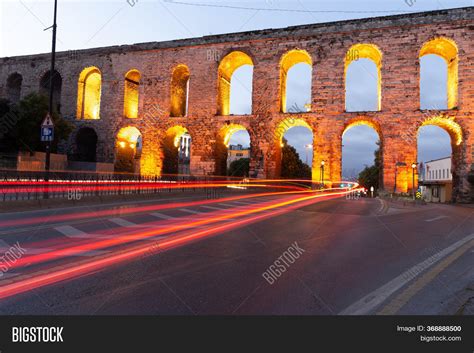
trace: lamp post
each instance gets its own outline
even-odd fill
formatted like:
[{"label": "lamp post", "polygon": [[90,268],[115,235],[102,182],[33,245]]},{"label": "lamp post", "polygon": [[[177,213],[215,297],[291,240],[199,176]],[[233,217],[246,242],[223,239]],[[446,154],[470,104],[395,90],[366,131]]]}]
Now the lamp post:
[{"label": "lamp post", "polygon": [[325,162],[323,159],[321,162],[321,186],[324,187],[324,168]]},{"label": "lamp post", "polygon": [[417,164],[416,163],[412,163],[411,168],[412,166],[412,188],[413,196],[413,200],[415,200],[415,170],[417,166]]}]

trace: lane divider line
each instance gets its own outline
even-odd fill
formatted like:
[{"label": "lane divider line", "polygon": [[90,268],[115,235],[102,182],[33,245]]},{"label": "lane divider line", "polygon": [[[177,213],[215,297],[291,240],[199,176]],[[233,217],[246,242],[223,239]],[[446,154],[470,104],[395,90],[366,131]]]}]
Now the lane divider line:
[{"label": "lane divider line", "polygon": [[474,234],[471,234],[426,259],[420,263],[412,267],[387,283],[355,302],[340,312],[339,315],[366,315],[371,313],[374,309],[380,305],[396,292],[424,271],[450,254],[465,244],[473,240],[474,238]]}]

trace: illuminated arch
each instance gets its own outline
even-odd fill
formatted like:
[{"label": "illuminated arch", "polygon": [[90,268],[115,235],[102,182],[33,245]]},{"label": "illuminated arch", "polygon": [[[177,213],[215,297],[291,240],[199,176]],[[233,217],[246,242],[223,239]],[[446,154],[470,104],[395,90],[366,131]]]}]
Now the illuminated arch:
[{"label": "illuminated arch", "polygon": [[136,127],[128,126],[119,130],[116,141],[116,146],[115,171],[133,173],[137,171],[139,167],[139,160],[141,155],[142,145],[142,139],[140,131]]},{"label": "illuminated arch", "polygon": [[139,88],[140,80],[141,76],[139,70],[132,69],[125,74],[124,95],[124,116],[127,118],[137,118],[138,114],[139,96]]},{"label": "illuminated arch", "polygon": [[229,147],[230,137],[231,139],[232,135],[238,131],[247,131],[247,127],[246,129],[243,125],[237,124],[229,124],[221,128],[221,129],[219,133],[223,143],[226,147]]},{"label": "illuminated arch", "polygon": [[313,63],[311,57],[306,50],[295,49],[289,51],[283,55],[280,61],[280,111],[286,114],[287,110],[286,104],[287,96],[287,81],[288,71],[295,65],[300,63],[304,63],[308,65],[312,68]]},{"label": "illuminated arch", "polygon": [[443,37],[439,37],[425,43],[422,47],[419,54],[419,58],[425,55],[433,54],[442,57],[445,61],[447,65],[447,87],[448,109],[452,109],[458,106],[458,64],[459,60],[458,55],[458,49],[456,44],[453,40]]},{"label": "illuminated arch", "polygon": [[[352,62],[357,60],[361,58],[370,59],[376,65],[377,71],[377,110],[381,110],[381,83],[382,79],[381,75],[382,59],[382,53],[376,45],[372,44],[360,43],[362,44],[355,44],[347,51],[344,62],[344,70],[345,90],[347,94],[347,70],[349,66]],[[347,105],[346,108],[347,111]]]},{"label": "illuminated arch", "polygon": [[134,149],[138,147],[139,149],[140,147],[141,146],[137,146],[137,143],[141,137],[141,133],[140,132],[137,128],[132,126],[128,126],[121,129],[119,131],[117,135],[117,143],[119,147],[125,147],[127,146]]},{"label": "illuminated arch", "polygon": [[78,86],[77,109],[77,119],[100,119],[101,80],[102,81],[100,70],[96,67],[88,67],[82,71],[79,77]]},{"label": "illuminated arch", "polygon": [[234,72],[239,68],[244,65],[248,65],[253,66],[253,62],[249,55],[243,52],[239,51],[233,51],[224,57],[221,61],[218,68],[218,115],[230,115],[230,105],[231,83],[231,78]]},{"label": "illuminated arch", "polygon": [[171,104],[170,115],[173,117],[183,117],[187,115],[188,99],[189,82],[190,74],[188,67],[185,65],[180,64],[174,68],[172,75],[171,86]]},{"label": "illuminated arch", "polygon": [[[191,139],[188,131],[185,127],[180,125],[176,125],[167,129],[163,140],[161,144],[162,148],[163,156],[163,167],[162,172],[165,174],[176,174],[180,173],[180,152],[184,152],[180,143],[182,138],[186,135]],[[186,147],[190,150],[190,146]],[[189,158],[189,154],[187,157]]]},{"label": "illuminated arch", "polygon": [[436,116],[424,119],[418,128],[418,134],[421,127],[428,125],[434,125],[444,129],[450,135],[452,143],[456,146],[462,145],[463,137],[463,133],[462,128],[454,119],[454,117],[448,117],[441,115]]},{"label": "illuminated arch", "polygon": [[341,137],[343,137],[346,132],[351,128],[355,126],[360,126],[362,125],[367,126],[375,130],[379,136],[380,140],[382,140],[382,136],[381,129],[380,125],[376,122],[372,120],[364,118],[357,118],[349,121],[344,127]]},{"label": "illuminated arch", "polygon": [[300,127],[304,127],[308,129],[313,133],[313,129],[311,127],[304,119],[298,118],[286,118],[281,121],[277,126],[275,132],[274,138],[276,143],[281,146],[282,145],[282,141],[285,134],[290,128],[300,126]]}]

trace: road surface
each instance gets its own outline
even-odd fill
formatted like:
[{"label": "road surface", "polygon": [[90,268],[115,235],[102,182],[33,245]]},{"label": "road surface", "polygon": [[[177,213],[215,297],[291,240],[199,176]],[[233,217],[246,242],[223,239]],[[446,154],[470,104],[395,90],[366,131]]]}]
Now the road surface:
[{"label": "road surface", "polygon": [[[378,199],[348,200],[345,196],[294,201],[302,195],[269,195],[233,194],[210,200],[202,200],[195,195],[159,200],[0,214],[1,253],[6,254],[16,243],[24,253],[2,273],[0,280],[0,314],[140,314],[151,315],[182,314],[187,315],[220,314],[254,315],[259,314],[347,315],[370,314],[473,314],[471,300],[474,281],[474,208],[448,205],[434,205],[394,208]],[[300,249],[299,256],[284,265],[284,270],[269,283],[264,274],[291,246]]]}]

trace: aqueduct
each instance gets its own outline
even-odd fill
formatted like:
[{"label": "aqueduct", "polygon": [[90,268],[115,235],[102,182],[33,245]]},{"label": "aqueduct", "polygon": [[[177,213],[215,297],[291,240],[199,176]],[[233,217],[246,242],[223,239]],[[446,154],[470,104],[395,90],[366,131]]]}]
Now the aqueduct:
[{"label": "aqueduct", "polygon": [[[292,126],[306,126],[313,132],[313,179],[321,180],[319,164],[325,160],[324,180],[341,180],[341,142],[343,133],[353,125],[365,124],[375,128],[381,140],[383,167],[383,187],[387,190],[408,191],[412,186],[410,165],[417,160],[417,132],[422,125],[436,125],[450,133],[453,153],[454,198],[458,201],[472,201],[474,190],[471,177],[474,167],[474,7],[457,9],[290,27],[179,40],[98,48],[58,53],[54,84],[57,106],[63,116],[73,122],[75,129],[68,142],[62,144],[62,153],[85,155],[85,159],[101,162],[114,162],[118,148],[125,146],[133,151],[139,137],[144,141],[139,162],[141,174],[158,175],[163,172],[165,156],[164,141],[175,141],[184,133],[190,133],[192,140],[190,167],[191,173],[209,175],[222,173],[221,153],[233,131],[247,129],[251,142],[251,177],[279,177],[282,135]],[[49,53],[0,59],[0,94],[14,102],[31,92],[41,91],[49,87]],[[374,111],[349,111],[345,105],[345,77],[348,66],[359,58],[371,59],[377,67],[378,108]],[[447,110],[420,110],[420,57],[432,53],[444,58],[448,73]],[[307,112],[290,112],[286,104],[286,75],[291,66],[302,62],[311,66],[311,100]],[[247,115],[231,115],[229,107],[231,76],[242,65],[253,66],[252,113]],[[84,151],[85,145],[94,146],[94,151]]]}]

